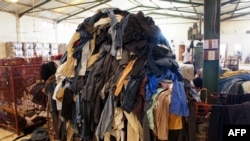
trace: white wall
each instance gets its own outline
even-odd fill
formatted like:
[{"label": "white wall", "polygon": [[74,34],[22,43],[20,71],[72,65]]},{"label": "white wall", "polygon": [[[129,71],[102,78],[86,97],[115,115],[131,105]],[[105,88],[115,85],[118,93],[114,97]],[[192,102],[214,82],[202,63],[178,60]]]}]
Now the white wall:
[{"label": "white wall", "polygon": [[30,42],[51,43],[68,43],[71,37],[75,31],[77,27],[77,24],[66,23],[62,22],[58,24],[52,20],[48,20],[37,18],[32,17],[24,16],[19,19],[13,14],[2,12],[0,12],[0,20],[1,18],[0,27],[0,58],[5,58],[6,54],[5,43],[10,41],[17,42]]},{"label": "white wall", "polygon": [[250,34],[246,34],[246,30],[250,30],[250,25],[249,27],[250,21],[250,20],[246,20],[244,21],[238,21],[222,22],[221,25],[221,36],[220,38],[222,43],[227,45],[227,54],[230,55],[234,55],[234,48],[236,44],[241,45],[242,51],[242,55],[243,61],[245,60],[246,56],[249,56],[250,54]]},{"label": "white wall", "polygon": [[24,42],[46,42],[44,43],[50,42],[54,43],[56,42],[56,38],[55,33],[56,29],[55,25],[53,21],[46,20],[37,18],[24,16],[20,18],[20,33],[21,41]]},{"label": "white wall", "polygon": [[5,42],[12,41],[17,41],[16,24],[16,19],[15,15],[7,13],[0,12],[0,20],[1,18],[0,27],[0,58],[6,57],[5,56]]},{"label": "white wall", "polygon": [[20,21],[21,23],[21,32],[20,32],[22,39],[21,37],[21,41],[26,42],[30,42],[57,43],[68,43],[68,42],[75,31],[78,25],[76,24],[68,23],[64,23],[62,22],[58,24],[56,22],[48,20],[31,17],[24,16]]},{"label": "white wall", "polygon": [[[58,24],[53,21],[31,17],[25,16],[21,17],[20,19],[16,18],[14,14],[4,13],[6,12],[0,12],[0,20],[1,18],[0,27],[0,58],[4,58],[6,56],[5,49],[5,42],[11,41],[28,42],[56,43],[68,43],[68,42],[75,31],[78,25],[76,24],[66,23],[62,22]],[[243,57],[243,61],[246,56],[250,54],[249,46],[250,38],[250,34],[246,34],[246,30],[250,30],[249,23],[250,25],[250,21],[228,21],[221,23],[221,32],[220,36],[221,40],[220,43],[226,44],[228,48],[227,55],[233,54],[235,44],[240,44],[242,47]],[[164,35],[168,41],[174,40],[176,48],[176,52],[178,53],[178,48],[180,44],[184,44],[185,46],[189,46],[190,42],[187,38],[187,34],[189,27],[192,27],[194,22],[198,23],[198,21],[185,20],[177,21],[181,19],[176,18],[174,19],[166,19],[166,23],[156,23],[161,29]],[[20,25],[16,24],[19,19]],[[201,29],[203,34],[203,26]]]}]

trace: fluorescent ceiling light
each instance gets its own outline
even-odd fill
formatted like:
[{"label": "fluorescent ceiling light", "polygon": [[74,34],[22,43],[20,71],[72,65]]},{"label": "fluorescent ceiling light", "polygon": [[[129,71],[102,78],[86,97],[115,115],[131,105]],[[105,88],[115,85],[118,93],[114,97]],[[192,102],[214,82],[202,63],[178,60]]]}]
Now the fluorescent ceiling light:
[{"label": "fluorescent ceiling light", "polygon": [[16,3],[18,0],[5,0],[8,2]]}]

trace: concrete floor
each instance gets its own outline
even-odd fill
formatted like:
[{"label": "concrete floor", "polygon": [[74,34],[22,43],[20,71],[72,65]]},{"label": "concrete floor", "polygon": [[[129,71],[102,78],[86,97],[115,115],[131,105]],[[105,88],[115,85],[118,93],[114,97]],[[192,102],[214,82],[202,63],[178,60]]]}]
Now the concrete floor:
[{"label": "concrete floor", "polygon": [[[14,141],[18,136],[15,132],[8,130],[2,127],[0,127],[0,141]],[[16,140],[16,141],[20,141],[25,139],[29,139],[31,136],[31,134],[28,135],[23,137]]]}]

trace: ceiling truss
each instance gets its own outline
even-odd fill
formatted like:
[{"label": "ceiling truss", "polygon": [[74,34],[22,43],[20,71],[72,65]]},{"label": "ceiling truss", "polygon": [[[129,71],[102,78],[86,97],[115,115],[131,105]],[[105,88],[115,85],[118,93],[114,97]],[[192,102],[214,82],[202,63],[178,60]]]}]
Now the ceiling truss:
[{"label": "ceiling truss", "polygon": [[[168,17],[176,18],[180,18],[199,21],[201,16],[202,18],[204,14],[204,0],[147,0],[146,4],[144,0],[129,0],[123,3],[119,3],[119,0],[63,0],[20,0],[16,3],[11,3],[4,0],[0,0],[0,11],[8,12],[16,14],[20,17],[25,15],[53,20],[59,23],[63,21],[67,21],[82,20],[82,19],[93,15],[97,7],[101,8],[110,6],[117,7],[121,6],[126,8],[122,9],[134,12],[142,11],[149,16],[153,16],[158,19],[163,18],[170,18]],[[250,19],[250,0],[221,0],[220,7],[221,5],[221,21],[225,21],[244,17],[246,19]],[[56,9],[64,9],[62,8],[68,9],[72,8],[76,9],[72,12],[59,11]],[[43,15],[43,11],[49,13]],[[167,8],[166,5],[171,5]],[[45,15],[51,15],[49,16],[43,16]],[[127,7],[126,5],[131,5]],[[18,6],[18,8],[15,7]]]}]

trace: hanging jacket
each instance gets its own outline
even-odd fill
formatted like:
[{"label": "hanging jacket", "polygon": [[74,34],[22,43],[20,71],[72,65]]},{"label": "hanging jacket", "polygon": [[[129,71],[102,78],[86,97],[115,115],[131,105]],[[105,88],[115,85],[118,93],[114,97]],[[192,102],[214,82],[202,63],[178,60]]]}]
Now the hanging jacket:
[{"label": "hanging jacket", "polygon": [[171,100],[170,111],[171,113],[182,116],[188,116],[189,112],[187,104],[187,100],[186,95],[184,88],[184,84],[183,82],[178,80],[178,75],[175,74],[177,73],[173,73],[170,69],[166,68],[161,76],[157,77],[153,74],[148,74],[148,82],[146,85],[146,101],[148,101],[151,96],[157,92],[157,83],[158,85],[160,81],[165,78],[173,81],[173,87]]},{"label": "hanging jacket", "polygon": [[114,117],[114,98],[113,100],[114,96],[113,95],[109,95],[108,99],[107,100],[101,115],[100,121],[97,126],[95,134],[97,138],[103,139],[104,137],[105,132],[107,132],[111,130],[112,128],[112,120],[114,119],[113,115]]},{"label": "hanging jacket", "polygon": [[114,95],[117,96],[119,95],[123,86],[125,80],[128,75],[132,69],[134,64],[136,60],[131,60],[133,61],[130,61],[128,65],[127,65],[123,71],[123,72],[117,84],[117,85]]},{"label": "hanging jacket", "polygon": [[124,112],[125,116],[128,122],[127,123],[127,140],[130,141],[143,141],[143,130],[140,122],[135,114],[131,112],[129,113],[128,114],[125,110]]},{"label": "hanging jacket", "polygon": [[156,135],[159,140],[168,140],[169,122],[169,108],[171,101],[171,92],[170,90],[166,90],[164,91],[160,91],[162,92],[157,95],[156,102],[157,104],[155,105],[153,113],[155,126],[154,126],[153,130],[155,135]]}]

